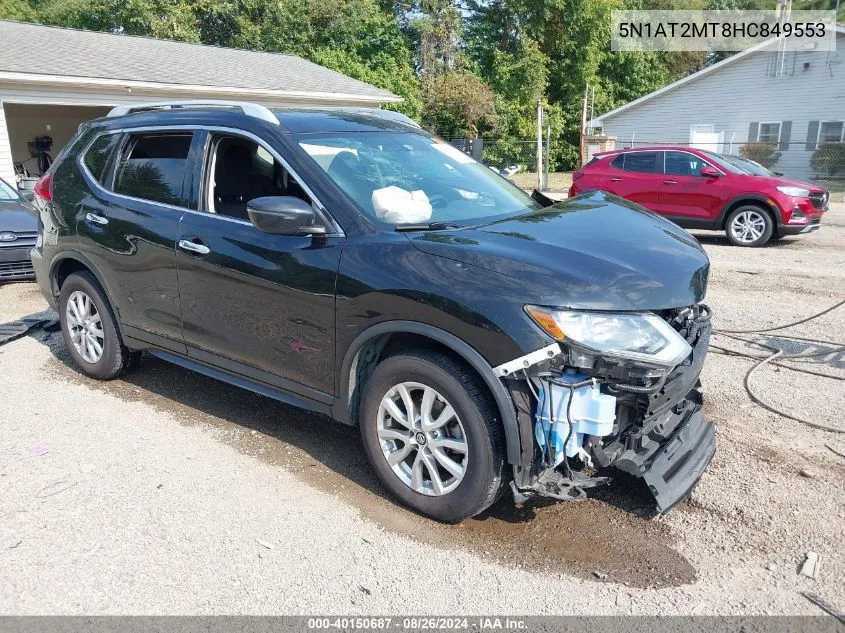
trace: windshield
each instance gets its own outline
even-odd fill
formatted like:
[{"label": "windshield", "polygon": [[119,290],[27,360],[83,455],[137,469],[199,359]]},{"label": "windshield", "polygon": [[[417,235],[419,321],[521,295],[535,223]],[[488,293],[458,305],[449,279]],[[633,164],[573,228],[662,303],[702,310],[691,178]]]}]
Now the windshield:
[{"label": "windshield", "polygon": [[708,152],[704,152],[705,154],[721,163],[725,168],[734,173],[749,175],[770,176],[775,176],[775,174],[758,163],[740,156],[717,154]]},{"label": "windshield", "polygon": [[0,178],[0,201],[19,201],[20,199],[16,191],[9,185],[4,181]]},{"label": "windshield", "polygon": [[364,132],[299,135],[299,144],[339,187],[368,215],[391,224],[466,222],[525,212],[539,208],[538,204],[521,190],[446,142],[417,133]]}]

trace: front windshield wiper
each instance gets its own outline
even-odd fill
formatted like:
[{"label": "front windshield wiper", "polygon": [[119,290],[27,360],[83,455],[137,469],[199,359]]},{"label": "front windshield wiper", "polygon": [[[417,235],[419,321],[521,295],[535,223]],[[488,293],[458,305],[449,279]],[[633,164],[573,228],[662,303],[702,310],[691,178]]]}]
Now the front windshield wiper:
[{"label": "front windshield wiper", "polygon": [[426,231],[424,230],[433,231],[444,230],[452,228],[459,228],[459,225],[454,223],[438,222],[433,222],[429,223],[413,223],[399,224],[395,225],[395,231],[399,232],[414,231]]}]

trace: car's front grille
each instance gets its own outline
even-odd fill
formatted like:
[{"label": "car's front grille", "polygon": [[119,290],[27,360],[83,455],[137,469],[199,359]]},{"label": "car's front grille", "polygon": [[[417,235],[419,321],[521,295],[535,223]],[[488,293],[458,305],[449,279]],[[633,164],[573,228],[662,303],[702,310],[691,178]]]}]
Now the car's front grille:
[{"label": "car's front grille", "polygon": [[[31,231],[33,232],[10,232],[15,236],[15,240],[0,240],[0,248],[17,248],[34,245],[37,239],[37,232]],[[6,231],[0,231],[0,233],[6,233]]]},{"label": "car's front grille", "polygon": [[830,195],[828,191],[816,193],[811,193],[809,197],[814,208],[823,209],[827,207]]},{"label": "car's front grille", "polygon": [[22,278],[27,278],[34,275],[34,270],[31,261],[21,261],[23,262],[0,263],[0,281],[5,281]]}]

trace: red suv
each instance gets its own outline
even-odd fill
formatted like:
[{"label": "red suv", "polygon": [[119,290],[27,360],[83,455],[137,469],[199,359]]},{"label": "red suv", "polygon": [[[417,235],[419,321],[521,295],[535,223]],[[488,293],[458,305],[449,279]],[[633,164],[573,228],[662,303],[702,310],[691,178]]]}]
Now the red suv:
[{"label": "red suv", "polygon": [[817,230],[829,201],[829,192],[817,186],[785,179],[754,162],[738,156],[730,156],[696,149],[672,147],[650,147],[646,149],[621,150],[597,154],[589,163],[573,175],[570,197],[589,190],[603,190],[629,200],[667,217],[685,228],[716,230],[725,230],[730,241],[739,246],[760,246],[772,239]]}]

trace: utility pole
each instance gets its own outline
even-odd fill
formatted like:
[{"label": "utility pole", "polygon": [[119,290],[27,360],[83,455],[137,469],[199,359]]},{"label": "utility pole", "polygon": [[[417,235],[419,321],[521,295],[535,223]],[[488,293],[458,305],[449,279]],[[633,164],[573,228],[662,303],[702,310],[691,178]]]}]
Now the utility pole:
[{"label": "utility pole", "polygon": [[536,155],[537,177],[537,189],[542,191],[543,185],[542,167],[543,163],[542,157],[543,153],[543,131],[542,120],[543,118],[542,103],[538,98],[537,105],[537,142]]},{"label": "utility pole", "polygon": [[587,106],[589,91],[589,84],[587,84],[585,88],[585,94],[582,102],[581,115],[581,126],[579,138],[579,167],[584,165],[586,158],[585,136],[587,121]]},{"label": "utility pole", "polygon": [[548,190],[549,188],[550,155],[550,136],[551,132],[550,127],[550,123],[547,123],[546,128],[546,142],[545,151],[544,174],[544,190]]}]

